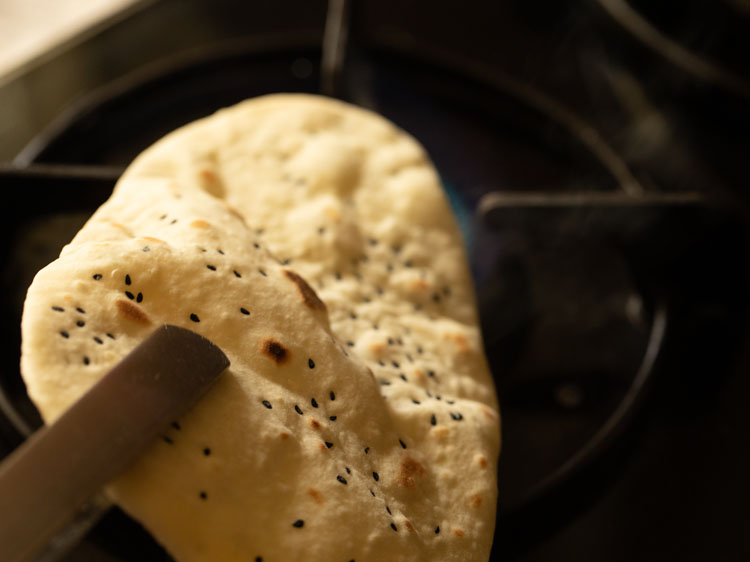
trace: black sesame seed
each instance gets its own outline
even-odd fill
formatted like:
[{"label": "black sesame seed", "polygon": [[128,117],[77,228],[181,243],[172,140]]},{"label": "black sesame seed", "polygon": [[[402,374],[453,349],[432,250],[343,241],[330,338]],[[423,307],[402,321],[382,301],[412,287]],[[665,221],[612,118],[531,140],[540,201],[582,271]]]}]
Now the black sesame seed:
[{"label": "black sesame seed", "polygon": [[125,279],[125,284],[127,285],[131,285],[132,283],[131,279],[129,275],[130,274],[126,274]]},{"label": "black sesame seed", "polygon": [[109,338],[114,340],[115,338],[111,333],[107,333],[106,336]]},{"label": "black sesame seed", "polygon": [[455,403],[455,401],[453,400],[446,400],[446,403],[450,405],[456,404]]},{"label": "black sesame seed", "polygon": [[253,245],[255,249],[259,249],[260,247],[260,245],[256,242],[254,242]]},{"label": "black sesame seed", "polygon": [[369,490],[372,496],[375,497],[376,497],[376,496],[373,490],[369,489],[371,490]]},{"label": "black sesame seed", "polygon": [[423,350],[421,346],[418,346],[417,348],[417,352],[418,354],[422,354],[423,352]]},{"label": "black sesame seed", "polygon": [[383,379],[382,379],[378,382],[383,386],[387,386],[391,385],[391,382]]},{"label": "black sesame seed", "polygon": [[391,363],[393,367],[398,368],[400,367],[400,364],[394,360],[392,360]]},{"label": "black sesame seed", "polygon": [[85,322],[82,320],[80,320],[76,322],[76,324],[78,327],[82,327],[85,326]]},{"label": "black sesame seed", "polygon": [[378,363],[379,365],[384,367],[385,365],[385,364],[382,360],[378,360]]},{"label": "black sesame seed", "polygon": [[90,364],[90,360],[86,355],[85,357],[84,355],[83,360],[84,365],[88,365]]},{"label": "black sesame seed", "polygon": [[411,355],[407,353],[406,356],[406,357],[408,361],[413,363],[414,361],[412,356]]},{"label": "black sesame seed", "polygon": [[372,302],[370,301],[372,300],[368,297],[363,297],[363,302],[368,303]]},{"label": "black sesame seed", "polygon": [[258,269],[258,271],[262,276],[267,277],[267,273],[262,269]]},{"label": "black sesame seed", "polygon": [[384,294],[384,290],[379,286],[376,287],[376,292],[378,295],[382,295]]},{"label": "black sesame seed", "polygon": [[334,276],[336,280],[341,280],[342,278],[342,276],[340,272],[335,272]]},{"label": "black sesame seed", "polygon": [[211,453],[211,449],[207,447],[203,449],[203,453],[205,456],[209,456]]},{"label": "black sesame seed", "polygon": [[192,321],[197,323],[201,321],[200,320],[199,318],[196,314],[192,313],[190,315],[191,322]]},{"label": "black sesame seed", "polygon": [[334,391],[330,391],[330,395],[329,393],[330,399],[331,401],[335,401],[335,395]]},{"label": "black sesame seed", "polygon": [[233,271],[233,272],[235,276],[235,277],[240,278],[241,278],[241,274],[238,271],[234,270]]},{"label": "black sesame seed", "polygon": [[311,404],[314,408],[318,408],[318,404],[315,398],[313,397],[311,400]]},{"label": "black sesame seed", "polygon": [[428,369],[427,374],[430,377],[434,377],[435,375],[435,371],[433,370],[429,370]]},{"label": "black sesame seed", "polygon": [[213,265],[207,264],[206,266],[209,270],[214,271],[216,271],[216,267]]},{"label": "black sesame seed", "polygon": [[173,421],[171,424],[173,428],[177,430],[181,430],[181,426],[177,421]]},{"label": "black sesame seed", "polygon": [[460,421],[463,419],[463,415],[460,413],[456,413],[455,415],[452,413],[451,412],[451,417],[456,421]]},{"label": "black sesame seed", "polygon": [[350,318],[353,319],[357,319],[358,317],[356,313],[352,312],[350,312]]},{"label": "black sesame seed", "polygon": [[351,469],[350,471],[349,467],[345,467],[345,471],[346,469],[347,474],[351,474]]},{"label": "black sesame seed", "polygon": [[171,226],[172,225],[176,223],[177,221],[177,219],[172,219],[174,220],[170,221]]},{"label": "black sesame seed", "polygon": [[323,227],[318,227],[318,234],[322,235],[323,234],[325,233],[325,228]]},{"label": "black sesame seed", "polygon": [[403,341],[399,336],[396,340],[398,344],[399,345],[403,345]]},{"label": "black sesame seed", "polygon": [[303,415],[303,413],[299,406],[295,404],[294,408],[296,412],[300,415]]},{"label": "black sesame seed", "polygon": [[332,415],[334,416],[330,416],[329,419],[331,421],[336,421],[337,417],[338,416]]},{"label": "black sesame seed", "polygon": [[412,399],[412,402],[417,405],[420,405],[421,403],[421,402],[415,399]]},{"label": "black sesame seed", "polygon": [[433,294],[432,297],[433,302],[438,303],[440,300],[440,295],[436,293],[437,294]]},{"label": "black sesame seed", "polygon": [[347,483],[346,479],[342,476],[341,475],[337,475],[337,480],[341,483],[346,485]]},{"label": "black sesame seed", "polygon": [[396,525],[392,522],[390,525],[390,526],[393,530],[397,532],[398,530]]},{"label": "black sesame seed", "polygon": [[325,441],[327,442],[324,442],[327,448],[331,449],[334,445],[333,443],[329,442]]},{"label": "black sesame seed", "polygon": [[164,214],[160,216],[159,219],[160,220],[164,220],[167,216],[168,215]]},{"label": "black sesame seed", "polygon": [[370,449],[369,447],[365,447],[364,452],[366,454],[368,454]]},{"label": "black sesame seed", "polygon": [[133,300],[135,297],[135,295],[129,291],[125,291],[125,295],[131,300]]},{"label": "black sesame seed", "polygon": [[96,343],[101,344],[99,345],[103,344],[103,340],[100,338],[96,336],[94,336],[93,339]]},{"label": "black sesame seed", "polygon": [[52,306],[52,310],[59,312],[64,312],[64,308],[57,306]]},{"label": "black sesame seed", "polygon": [[224,255],[225,254],[223,250],[219,249],[217,249],[217,252],[222,255]]},{"label": "black sesame seed", "polygon": [[267,400],[263,400],[262,403],[266,408],[271,409],[272,409],[272,407],[271,403]]},{"label": "black sesame seed", "polygon": [[386,268],[388,272],[392,272],[393,270],[393,265],[390,263],[389,262],[386,266]]},{"label": "black sesame seed", "polygon": [[198,246],[199,251],[203,252],[204,254],[207,250],[205,248]]},{"label": "black sesame seed", "polygon": [[389,507],[389,506],[386,505],[386,510],[389,515],[392,515],[392,513]]},{"label": "black sesame seed", "polygon": [[440,527],[438,526],[436,526],[435,530],[435,534],[439,534],[440,532]]},{"label": "black sesame seed", "polygon": [[437,395],[435,396],[436,400],[441,400],[441,396],[439,395]]},{"label": "black sesame seed", "polygon": [[408,380],[404,373],[400,373],[399,376],[404,382],[408,382]]},{"label": "black sesame seed", "polygon": [[407,268],[411,268],[413,266],[413,262],[410,260],[408,260],[404,262],[404,266]]},{"label": "black sesame seed", "polygon": [[137,295],[136,300],[137,303],[141,303],[143,300],[143,295],[140,291]]},{"label": "black sesame seed", "polygon": [[405,449],[407,448],[407,446],[402,439],[399,439],[399,442],[402,448]]},{"label": "black sesame seed", "polygon": [[308,361],[308,365],[310,369],[313,369],[315,366],[315,364],[312,358],[309,358]]},{"label": "black sesame seed", "polygon": [[67,339],[69,336],[68,332],[65,331],[61,331],[59,332],[61,336]]},{"label": "black sesame seed", "polygon": [[348,347],[352,347],[354,346],[354,342],[350,341],[347,341],[346,344]]},{"label": "black sesame seed", "polygon": [[296,520],[292,525],[297,528],[300,528],[304,526],[304,521],[300,519],[298,520]]},{"label": "black sesame seed", "polygon": [[373,472],[372,475],[375,481],[379,481],[379,474],[377,472]]},{"label": "black sesame seed", "polygon": [[84,314],[85,314],[85,310],[79,307],[76,308],[76,309],[79,313]]},{"label": "black sesame seed", "polygon": [[248,310],[241,306],[240,311],[243,315],[248,315],[251,313]]},{"label": "black sesame seed", "polygon": [[163,436],[162,438],[164,442],[165,442],[168,444],[172,444],[174,443],[172,439],[171,438],[167,436]]},{"label": "black sesame seed", "polygon": [[435,414],[432,414],[430,420],[431,425],[435,426],[437,422]]},{"label": "black sesame seed", "polygon": [[94,274],[93,277],[94,280],[98,280],[97,281],[102,279],[102,275],[100,274]]},{"label": "black sesame seed", "polygon": [[391,338],[387,338],[387,343],[388,345],[392,345],[394,344],[394,340]]},{"label": "black sesame seed", "polygon": [[369,243],[370,246],[373,246],[377,245],[378,241],[374,239],[369,239],[368,243]]},{"label": "black sesame seed", "polygon": [[[150,249],[151,250],[149,246],[146,246],[142,248],[143,253],[150,252]],[[176,222],[176,218],[175,221],[173,222]]]},{"label": "black sesame seed", "polygon": [[255,561],[256,562],[263,562],[263,558],[260,556],[256,556]]},{"label": "black sesame seed", "polygon": [[202,500],[206,500],[207,498],[207,493],[205,491],[201,491],[199,495]]}]

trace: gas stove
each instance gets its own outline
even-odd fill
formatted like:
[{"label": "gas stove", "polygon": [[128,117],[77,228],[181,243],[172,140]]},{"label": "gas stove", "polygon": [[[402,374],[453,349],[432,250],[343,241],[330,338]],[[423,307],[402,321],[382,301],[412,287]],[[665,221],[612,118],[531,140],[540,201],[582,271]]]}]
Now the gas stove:
[{"label": "gas stove", "polygon": [[[750,495],[744,481],[750,462],[743,438],[750,426],[747,342],[748,242],[744,133],[750,123],[750,73],[732,45],[745,45],[750,17],[743,1],[684,3],[675,9],[621,0],[464,2],[459,13],[451,3],[364,1],[245,3],[164,0],[141,3],[111,25],[23,70],[0,86],[7,126],[2,133],[0,182],[6,197],[3,222],[3,352],[0,367],[0,454],[6,455],[41,421],[27,398],[18,372],[20,315],[25,291],[35,272],[51,260],[108,194],[123,168],[145,147],[174,128],[246,98],[273,92],[324,93],[379,112],[416,137],[426,148],[439,171],[466,240],[479,299],[484,340],[502,404],[504,444],[499,477],[500,497],[493,560],[746,560],[750,553],[746,508]],[[115,509],[99,521],[63,560],[170,560],[137,524]]]}]

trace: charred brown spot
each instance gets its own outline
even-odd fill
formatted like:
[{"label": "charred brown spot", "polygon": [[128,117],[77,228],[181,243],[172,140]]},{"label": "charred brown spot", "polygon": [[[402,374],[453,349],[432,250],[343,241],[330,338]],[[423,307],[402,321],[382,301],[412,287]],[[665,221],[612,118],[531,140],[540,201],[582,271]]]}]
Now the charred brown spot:
[{"label": "charred brown spot", "polygon": [[457,529],[452,532],[459,538],[464,536],[464,531],[460,529]]},{"label": "charred brown spot", "polygon": [[207,229],[211,226],[210,225],[209,223],[205,221],[200,219],[196,219],[189,223],[189,226],[199,229]]},{"label": "charred brown spot", "polygon": [[316,504],[321,505],[324,503],[323,495],[317,490],[313,488],[308,488],[307,493],[313,500]]},{"label": "charred brown spot", "polygon": [[141,308],[133,304],[129,301],[123,300],[117,300],[116,305],[121,315],[127,319],[140,324],[147,325],[152,324],[149,318],[141,309]]},{"label": "charred brown spot", "polygon": [[289,435],[289,434],[285,432],[281,432],[279,435],[281,440],[285,440],[288,439]]},{"label": "charred brown spot", "polygon": [[488,409],[482,406],[481,410],[482,414],[488,419],[493,421],[496,420],[496,416],[493,412]]},{"label": "charred brown spot", "polygon": [[228,209],[229,213],[236,217],[244,222],[244,217],[239,211],[232,207],[228,207]]},{"label": "charred brown spot", "polygon": [[144,236],[142,239],[145,241],[156,243],[167,244],[164,240],[157,238],[149,236]]},{"label": "charred brown spot", "polygon": [[472,507],[476,508],[480,507],[482,502],[482,498],[480,494],[476,494],[471,497],[470,503]]},{"label": "charred brown spot", "polygon": [[487,461],[485,457],[480,455],[476,458],[478,465],[482,468],[486,468],[487,466]]},{"label": "charred brown spot", "polygon": [[408,488],[413,488],[415,485],[414,477],[423,475],[425,471],[423,466],[413,458],[407,456],[401,461],[399,473],[397,479],[397,483],[402,486]]},{"label": "charred brown spot", "polygon": [[304,304],[315,310],[325,311],[326,307],[315,292],[301,276],[291,270],[284,270],[284,275],[296,285],[302,297]]},{"label": "charred brown spot", "polygon": [[289,358],[290,353],[288,351],[281,343],[273,339],[267,339],[262,344],[262,352],[274,361],[278,365],[285,363]]},{"label": "charred brown spot", "polygon": [[456,348],[459,353],[468,353],[471,349],[471,345],[467,338],[463,334],[457,333],[448,333],[443,335],[444,339],[451,341],[456,345]]},{"label": "charred brown spot", "polygon": [[321,424],[316,420],[314,418],[310,418],[309,420],[309,424],[311,427],[311,428],[315,430],[319,430],[321,428]]},{"label": "charred brown spot", "polygon": [[404,525],[406,528],[410,533],[414,533],[415,531],[415,530],[413,526],[410,522],[409,520],[405,520],[404,523]]}]

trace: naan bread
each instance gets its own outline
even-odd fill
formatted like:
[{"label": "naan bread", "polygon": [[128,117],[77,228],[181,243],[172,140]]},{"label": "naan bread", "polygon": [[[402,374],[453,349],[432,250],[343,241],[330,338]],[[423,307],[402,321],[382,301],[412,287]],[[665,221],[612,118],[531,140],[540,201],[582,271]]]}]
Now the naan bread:
[{"label": "naan bread", "polygon": [[107,490],[180,561],[472,561],[488,559],[494,529],[499,425],[496,397],[482,348],[472,287],[460,236],[432,166],[418,143],[382,118],[346,104],[314,96],[274,95],[248,101],[177,130],[146,150],[127,170],[114,192],[55,261],[38,274],[28,292],[23,319],[22,369],[30,395],[49,422],[162,322],[183,326],[207,336],[224,350],[232,364],[215,388]]}]

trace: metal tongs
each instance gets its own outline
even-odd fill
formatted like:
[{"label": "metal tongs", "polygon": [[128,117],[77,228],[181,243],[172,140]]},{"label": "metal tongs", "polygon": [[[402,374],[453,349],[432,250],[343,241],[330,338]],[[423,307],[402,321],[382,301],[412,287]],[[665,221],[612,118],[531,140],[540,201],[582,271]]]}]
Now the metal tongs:
[{"label": "metal tongs", "polygon": [[100,491],[102,487],[125,469],[178,417],[190,408],[229,365],[229,360],[218,347],[205,338],[186,329],[164,324],[121,361],[58,419],[35,433],[0,465],[0,562],[34,561],[53,537],[70,522],[77,510]]}]

